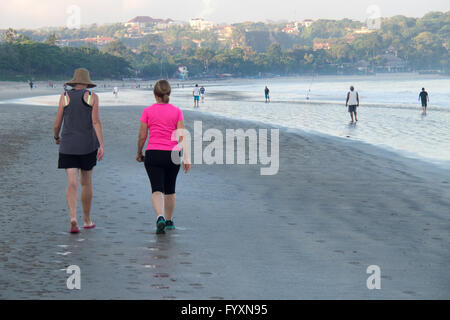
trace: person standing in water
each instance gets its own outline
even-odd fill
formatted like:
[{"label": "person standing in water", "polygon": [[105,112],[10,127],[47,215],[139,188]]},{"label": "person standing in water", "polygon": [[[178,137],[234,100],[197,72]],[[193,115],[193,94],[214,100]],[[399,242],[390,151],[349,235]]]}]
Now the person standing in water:
[{"label": "person standing in water", "polygon": [[29,80],[30,91],[31,90],[32,90],[34,86],[34,84],[32,80]]},{"label": "person standing in water", "polygon": [[419,102],[420,100],[422,104],[423,114],[425,114],[427,113],[427,109],[429,100],[429,96],[427,92],[426,93],[425,88],[422,88],[422,90],[419,95]]},{"label": "person standing in water", "polygon": [[[167,80],[159,80],[154,87],[154,95],[156,103],[144,110],[140,120],[141,122],[138,140],[138,147],[136,159],[139,162],[144,162],[147,173],[150,180],[152,192],[152,202],[157,216],[156,229],[156,234],[164,234],[167,230],[171,230],[175,229],[173,218],[176,201],[176,181],[181,165],[181,150],[184,154],[183,167],[186,174],[190,171],[191,167],[190,160],[190,152],[187,148],[184,131],[184,119],[182,111],[174,105],[169,104],[171,91],[171,86]],[[148,136],[147,150],[144,156],[142,151],[146,142]]]},{"label": "person standing in water", "polygon": [[265,101],[266,103],[270,103],[270,91],[268,87],[266,85],[264,92],[265,90]]},{"label": "person standing in water", "polygon": [[351,123],[357,122],[358,121],[357,114],[357,107],[359,107],[359,96],[358,91],[357,93],[352,85],[350,88],[350,92],[348,92],[346,102],[346,108],[348,105],[348,112],[350,113],[351,119]]},{"label": "person standing in water", "polygon": [[[91,229],[96,228],[90,217],[93,192],[92,187],[92,172],[98,161],[102,160],[104,153],[104,146],[101,122],[99,116],[99,96],[86,89],[97,87],[90,79],[89,71],[82,68],[75,70],[73,79],[65,84],[74,88],[70,91],[66,91],[61,95],[54,127],[54,139],[59,148],[58,169],[65,169],[68,182],[66,195],[70,216],[71,228],[69,233],[76,234],[80,233],[77,221],[77,210],[79,179],[79,174],[82,189],[81,198],[84,215],[84,229]],[[61,127],[64,122],[63,128],[60,136]]]},{"label": "person standing in water", "polygon": [[202,103],[204,103],[205,97],[205,92],[206,90],[203,85],[200,89],[200,94]]},{"label": "person standing in water", "polygon": [[193,91],[194,103],[194,108],[198,108],[199,107],[200,97],[200,90],[198,86],[198,84],[196,84]]}]

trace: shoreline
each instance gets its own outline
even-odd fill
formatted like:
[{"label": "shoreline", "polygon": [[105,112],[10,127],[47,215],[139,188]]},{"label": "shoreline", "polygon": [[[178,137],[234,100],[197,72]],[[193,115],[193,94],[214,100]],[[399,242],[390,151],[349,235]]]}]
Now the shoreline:
[{"label": "shoreline", "polygon": [[[299,135],[313,135],[327,139],[333,139],[340,143],[355,143],[360,149],[374,148],[374,153],[381,155],[385,153],[389,154],[392,159],[399,157],[420,162],[423,166],[427,166],[431,165],[436,166],[440,169],[444,169],[448,170],[450,167],[450,160],[442,160],[424,156],[403,150],[394,148],[387,145],[380,145],[353,138],[350,136],[344,137],[322,132],[315,129],[307,128],[292,127],[269,122],[255,120],[251,119],[249,120],[207,111],[196,111],[189,107],[179,107],[185,112],[199,113],[214,117],[241,122],[246,126],[249,124],[258,127],[264,126],[274,128],[279,128],[287,132],[297,133]],[[46,104],[27,104],[26,99],[39,97],[52,96],[56,96],[54,92],[56,88],[45,88],[43,89],[24,93],[26,97],[22,97],[17,99],[9,99],[13,93],[6,94],[7,99],[3,98],[6,96],[0,91],[0,105],[5,105],[9,104],[18,105],[32,105],[38,107],[53,107]],[[126,109],[129,106],[144,108],[143,104],[138,104],[118,105],[108,105],[103,108],[102,112],[111,108],[122,108]],[[138,89],[130,89],[126,88],[121,90],[132,91],[136,90],[141,91],[148,91],[144,88]],[[97,88],[96,92],[109,92],[109,89]],[[217,96],[222,97],[223,93],[210,93],[211,97]],[[301,104],[304,102],[296,101],[288,102],[293,103]],[[173,95],[178,98],[182,96]],[[19,101],[24,98],[26,101]]]},{"label": "shoreline", "polygon": [[[366,74],[326,74],[328,73],[321,74],[312,72],[310,73],[287,75],[277,75],[262,77],[249,75],[240,77],[222,77],[202,78],[178,79],[174,78],[169,79],[170,82],[179,82],[187,84],[194,84],[197,82],[222,82],[240,80],[252,80],[250,81],[259,80],[303,78],[310,79],[312,76],[322,78],[352,78],[363,79],[386,76],[386,77],[391,78],[400,77],[409,75],[433,78],[439,77],[444,78],[450,78],[450,74],[443,73],[422,73],[419,71],[411,71],[409,72],[386,72]],[[127,83],[136,83],[149,82],[153,83],[160,79],[158,77],[150,79],[133,79],[129,78],[119,79],[101,79],[96,81],[100,83],[109,83],[113,82],[120,83],[126,82]],[[65,80],[45,79],[47,80],[36,80],[36,83],[46,83],[50,81],[54,83],[64,83]],[[0,85],[7,83],[26,83],[26,81],[20,80],[0,80]]]}]

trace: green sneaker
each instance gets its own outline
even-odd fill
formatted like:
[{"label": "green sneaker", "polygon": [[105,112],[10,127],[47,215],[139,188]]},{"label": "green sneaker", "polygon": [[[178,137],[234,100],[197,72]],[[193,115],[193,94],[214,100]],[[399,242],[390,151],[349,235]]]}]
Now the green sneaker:
[{"label": "green sneaker", "polygon": [[167,220],[166,223],[166,229],[169,230],[174,230],[176,229],[173,221],[169,220]]},{"label": "green sneaker", "polygon": [[157,228],[156,233],[159,234],[165,234],[166,225],[166,221],[164,217],[159,217],[156,224],[157,224]]}]

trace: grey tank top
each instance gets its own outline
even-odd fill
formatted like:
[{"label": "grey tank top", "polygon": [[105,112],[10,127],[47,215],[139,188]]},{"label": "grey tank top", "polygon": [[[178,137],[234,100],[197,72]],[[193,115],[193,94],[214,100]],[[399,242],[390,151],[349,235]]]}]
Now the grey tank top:
[{"label": "grey tank top", "polygon": [[92,107],[87,104],[84,100],[84,95],[87,90],[73,90],[66,92],[70,100],[69,104],[64,108],[63,121],[63,127],[61,137],[59,152],[63,154],[76,155],[84,155],[92,153],[99,148],[99,142],[92,123]]}]

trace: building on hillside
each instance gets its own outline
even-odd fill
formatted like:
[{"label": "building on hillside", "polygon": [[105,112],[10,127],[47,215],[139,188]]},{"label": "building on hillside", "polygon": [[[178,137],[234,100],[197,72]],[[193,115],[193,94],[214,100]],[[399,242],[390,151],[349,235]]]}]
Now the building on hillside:
[{"label": "building on hillside", "polygon": [[159,30],[165,30],[169,28],[175,22],[171,19],[155,19],[151,17],[147,16],[137,16],[124,24],[125,27],[127,27],[127,32],[126,37],[132,38],[139,37],[146,34],[151,34],[156,32]]},{"label": "building on hillside", "polygon": [[60,47],[79,47],[84,45],[89,44],[99,47],[103,46],[112,42],[116,40],[116,39],[110,37],[106,37],[96,36],[98,37],[79,39],[68,39],[58,40],[56,41],[56,45]]},{"label": "building on hillside", "polygon": [[183,65],[179,65],[176,74],[177,78],[184,80],[188,79],[188,76],[189,72],[187,67]]},{"label": "building on hillside", "polygon": [[283,32],[287,34],[298,34],[300,30],[299,26],[301,25],[298,22],[296,23],[287,24],[285,28],[282,29],[282,33]]},{"label": "building on hillside", "polygon": [[226,41],[231,38],[232,38],[234,27],[230,25],[217,25],[213,27],[214,32],[218,37],[218,41]]},{"label": "building on hillside", "polygon": [[315,21],[310,19],[306,19],[300,22],[298,22],[299,25],[305,28],[309,28],[314,22]]},{"label": "building on hillside", "polygon": [[96,36],[98,37],[91,38],[87,38],[83,39],[84,42],[93,44],[98,46],[102,46],[112,42],[116,40],[115,39],[110,37],[106,37]]},{"label": "building on hillside", "polygon": [[213,28],[213,24],[211,21],[207,21],[202,18],[193,18],[195,19],[190,19],[189,23],[191,28],[195,30],[202,31],[206,30],[210,30]]},{"label": "building on hillside", "polygon": [[313,45],[313,49],[314,51],[319,50],[330,50],[331,48],[332,43],[328,40],[314,40]]},{"label": "building on hillside", "polygon": [[388,52],[378,57],[380,58],[377,60],[379,61],[376,67],[377,71],[384,72],[402,72],[407,71],[407,62],[404,60],[393,54],[393,53]]},{"label": "building on hillside", "polygon": [[365,26],[364,26],[359,29],[353,30],[353,33],[356,34],[369,34],[377,31],[374,29],[370,29]]}]

